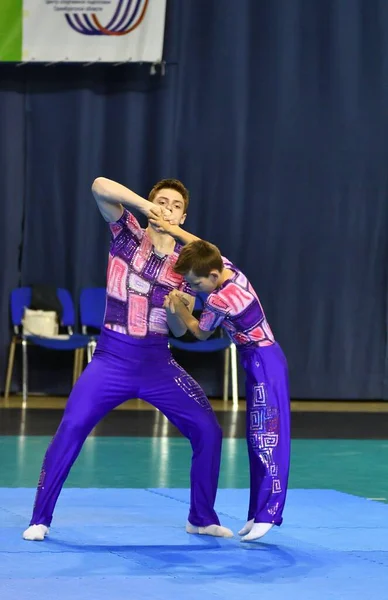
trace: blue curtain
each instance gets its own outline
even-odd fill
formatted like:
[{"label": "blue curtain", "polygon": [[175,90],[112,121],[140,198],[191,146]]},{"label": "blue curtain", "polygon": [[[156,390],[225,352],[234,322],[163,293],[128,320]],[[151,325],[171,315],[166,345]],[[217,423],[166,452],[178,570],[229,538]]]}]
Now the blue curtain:
[{"label": "blue curtain", "polygon": [[[387,308],[388,23],[388,3],[384,0],[222,0],[169,0],[165,48],[166,76],[151,76],[148,65],[83,67],[75,65],[13,67],[1,64],[0,108],[7,113],[6,126],[0,130],[0,154],[3,166],[0,225],[4,263],[0,312],[2,331],[8,331],[8,295],[19,279],[24,285],[40,280],[70,288],[76,298],[82,286],[104,284],[108,234],[91,197],[90,186],[95,176],[106,175],[145,195],[158,178],[174,176],[183,179],[193,195],[186,227],[213,242],[248,275],[261,298],[272,327],[289,360],[292,396],[302,398],[388,399]],[[211,396],[221,394],[221,364],[209,369],[201,361],[193,365],[194,373]],[[54,384],[68,391],[69,375],[65,375]],[[5,358],[7,340],[4,334],[0,357]],[[18,247],[22,240],[22,257],[19,274]]]},{"label": "blue curtain", "polygon": [[0,117],[1,121],[0,132],[0,247],[1,264],[0,271],[0,326],[1,330],[0,345],[0,390],[5,379],[6,357],[10,338],[9,295],[10,290],[20,284],[20,269],[24,206],[25,200],[25,137],[26,133],[25,124],[25,83],[21,76],[15,80],[13,68],[9,69],[6,65],[0,65]]}]

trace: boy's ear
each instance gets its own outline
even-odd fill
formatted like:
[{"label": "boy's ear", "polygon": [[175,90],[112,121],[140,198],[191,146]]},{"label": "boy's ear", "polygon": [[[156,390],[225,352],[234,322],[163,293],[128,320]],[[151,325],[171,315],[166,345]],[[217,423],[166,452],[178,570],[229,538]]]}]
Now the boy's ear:
[{"label": "boy's ear", "polygon": [[209,277],[214,283],[217,283],[220,277],[220,272],[217,270],[214,269],[210,272]]},{"label": "boy's ear", "polygon": [[180,223],[180,225],[183,225],[186,219],[187,215],[188,214],[184,214],[181,218]]}]

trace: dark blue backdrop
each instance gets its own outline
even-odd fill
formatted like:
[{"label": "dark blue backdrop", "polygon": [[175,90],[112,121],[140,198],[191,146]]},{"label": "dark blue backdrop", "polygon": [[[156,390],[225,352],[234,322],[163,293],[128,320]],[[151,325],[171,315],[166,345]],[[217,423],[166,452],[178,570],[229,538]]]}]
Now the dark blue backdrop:
[{"label": "dark blue backdrop", "polygon": [[[215,243],[248,274],[261,297],[270,322],[289,359],[293,397],[318,398],[387,398],[387,259],[388,87],[388,2],[382,0],[169,0],[165,47],[166,77],[151,76],[147,65],[122,67],[61,65],[57,67],[0,65],[0,165],[0,246],[3,263],[0,273],[1,374],[5,373],[5,359],[9,335],[8,296],[14,286],[40,280],[70,288],[76,298],[82,286],[104,284],[108,234],[93,202],[89,185],[98,174],[116,179],[144,195],[158,178],[181,177],[193,194],[187,228]],[[219,395],[222,380],[218,368],[202,370],[196,374],[210,395]],[[69,376],[65,368],[62,379],[55,373],[58,391],[69,391]],[[49,372],[39,378],[49,386]]]}]

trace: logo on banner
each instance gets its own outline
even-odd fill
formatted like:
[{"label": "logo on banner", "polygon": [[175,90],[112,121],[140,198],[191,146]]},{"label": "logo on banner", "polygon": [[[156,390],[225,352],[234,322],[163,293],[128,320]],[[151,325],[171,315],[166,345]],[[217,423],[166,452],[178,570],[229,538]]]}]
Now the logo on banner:
[{"label": "logo on banner", "polygon": [[[128,34],[135,30],[143,22],[148,6],[149,0],[46,0],[46,3],[54,5],[54,11],[65,11],[65,19],[72,29],[80,34],[92,36],[123,36]],[[103,25],[95,12],[105,10],[108,8],[114,9],[114,13],[105,25]]]}]

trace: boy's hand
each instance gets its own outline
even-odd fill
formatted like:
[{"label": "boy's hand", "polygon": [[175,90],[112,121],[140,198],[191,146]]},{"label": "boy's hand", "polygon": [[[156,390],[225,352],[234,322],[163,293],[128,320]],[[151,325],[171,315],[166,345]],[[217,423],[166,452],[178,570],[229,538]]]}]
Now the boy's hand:
[{"label": "boy's hand", "polygon": [[164,298],[163,307],[166,311],[172,313],[170,314],[175,314],[175,307],[169,295],[168,295]]},{"label": "boy's hand", "polygon": [[178,290],[174,289],[169,294],[170,301],[174,303],[175,305],[181,303],[182,303],[187,307],[188,307],[190,303],[185,293],[182,292]]},{"label": "boy's hand", "polygon": [[185,300],[185,304],[187,307],[186,303],[186,299],[180,298],[177,296],[173,295],[174,289],[172,293],[171,291],[165,298],[163,304],[163,308],[164,308],[169,312],[174,315],[176,312],[175,308],[177,303],[181,303]]},{"label": "boy's hand", "polygon": [[177,226],[173,223],[168,220],[169,214],[162,215],[158,215],[154,213],[149,215],[149,223],[156,231],[172,235]]},{"label": "boy's hand", "polygon": [[146,215],[148,219],[160,219],[162,216],[162,207],[158,205],[150,203],[149,204],[148,211],[147,215]]},{"label": "boy's hand", "polygon": [[173,314],[175,314],[175,306],[180,303],[184,304],[188,309],[190,302],[184,293],[177,290],[173,290],[164,298],[163,308],[164,308]]}]

